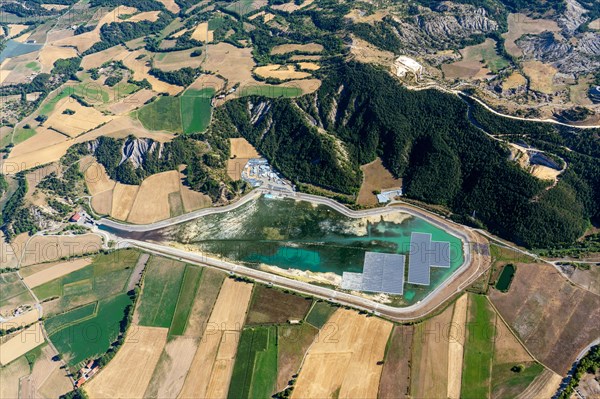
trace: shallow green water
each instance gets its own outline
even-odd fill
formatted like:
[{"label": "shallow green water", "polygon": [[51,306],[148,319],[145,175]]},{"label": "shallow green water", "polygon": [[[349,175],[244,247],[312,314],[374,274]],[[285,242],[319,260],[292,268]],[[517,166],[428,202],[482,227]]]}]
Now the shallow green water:
[{"label": "shallow green water", "polygon": [[371,251],[405,254],[409,252],[411,232],[431,233],[433,241],[449,241],[451,250],[451,267],[447,269],[431,268],[431,284],[428,288],[405,283],[405,294],[401,304],[409,304],[420,300],[455,271],[463,262],[462,244],[459,239],[419,218],[411,217],[391,217],[382,222],[381,217],[357,219],[349,218],[325,206],[316,206],[310,203],[284,199],[269,199],[262,197],[230,212],[203,217],[180,226],[170,232],[171,238],[183,243],[196,245],[200,251],[214,254],[255,267],[261,264],[318,272],[331,272],[341,275],[344,271],[361,272],[363,268],[364,252]]}]

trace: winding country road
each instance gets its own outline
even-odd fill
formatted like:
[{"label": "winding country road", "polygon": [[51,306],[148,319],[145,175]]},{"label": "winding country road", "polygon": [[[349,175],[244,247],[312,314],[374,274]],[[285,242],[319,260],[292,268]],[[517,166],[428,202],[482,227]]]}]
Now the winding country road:
[{"label": "winding country road", "polygon": [[[348,217],[355,218],[401,212],[423,219],[457,237],[463,242],[464,263],[445,281],[421,301],[410,306],[399,308],[376,302],[370,299],[319,286],[233,263],[199,253],[191,252],[152,242],[126,239],[118,239],[118,247],[135,247],[151,253],[187,262],[211,267],[268,284],[292,290],[341,304],[368,311],[395,321],[408,321],[420,319],[434,311],[473,282],[492,265],[488,254],[480,254],[470,248],[473,243],[487,245],[487,239],[467,228],[423,211],[411,206],[394,204],[394,206],[357,211],[354,211],[331,199],[318,196],[293,192],[285,193],[277,192],[277,196],[312,202],[328,206]],[[146,225],[131,225],[107,219],[100,220],[98,224],[109,228],[117,237],[120,231],[124,233],[137,232],[146,232],[178,224],[211,214],[227,212],[239,207],[269,191],[264,189],[257,189],[233,204],[224,207],[203,209],[189,214]]]}]

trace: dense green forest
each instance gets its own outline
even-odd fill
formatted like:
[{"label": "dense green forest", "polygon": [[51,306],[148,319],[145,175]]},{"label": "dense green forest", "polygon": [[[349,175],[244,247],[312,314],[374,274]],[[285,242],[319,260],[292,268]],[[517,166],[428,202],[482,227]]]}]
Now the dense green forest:
[{"label": "dense green forest", "polygon": [[156,77],[160,80],[170,84],[186,87],[193,83],[201,74],[201,69],[199,68],[185,67],[175,71],[163,71],[159,69],[154,68],[150,69],[149,74]]},{"label": "dense green forest", "polygon": [[[598,197],[598,139],[584,143],[577,135],[557,132],[557,139],[582,150],[565,157],[571,165],[556,187],[547,190],[549,183],[538,180],[509,160],[509,152],[504,146],[488,137],[469,121],[467,104],[458,97],[431,90],[414,92],[404,89],[385,71],[366,64],[335,62],[328,67],[327,76],[318,92],[295,100],[247,98],[229,102],[215,113],[215,121],[211,131],[224,137],[234,133],[245,137],[293,182],[313,184],[346,194],[356,194],[361,180],[359,166],[380,156],[386,166],[395,176],[404,178],[406,196],[427,202],[444,205],[453,211],[455,220],[488,228],[492,232],[529,247],[550,247],[565,242],[573,242],[582,234],[592,217],[597,217],[600,201]],[[510,120],[502,118],[496,125],[488,125],[490,131],[500,133],[502,128],[517,133],[518,125],[513,128]],[[546,125],[534,124],[534,129],[524,128],[530,134],[546,135]],[[337,151],[340,141],[345,149],[345,154]],[[313,124],[319,125],[326,134],[316,128]]]}]

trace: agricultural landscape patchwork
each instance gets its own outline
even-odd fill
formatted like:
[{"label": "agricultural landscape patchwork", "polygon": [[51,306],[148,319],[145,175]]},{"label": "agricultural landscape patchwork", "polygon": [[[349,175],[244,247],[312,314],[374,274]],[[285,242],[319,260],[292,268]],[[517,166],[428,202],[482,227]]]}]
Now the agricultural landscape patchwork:
[{"label": "agricultural landscape patchwork", "polygon": [[592,0],[399,0],[395,1],[293,0],[10,0],[0,5],[0,398],[428,398],[600,398],[600,27],[600,3]]}]

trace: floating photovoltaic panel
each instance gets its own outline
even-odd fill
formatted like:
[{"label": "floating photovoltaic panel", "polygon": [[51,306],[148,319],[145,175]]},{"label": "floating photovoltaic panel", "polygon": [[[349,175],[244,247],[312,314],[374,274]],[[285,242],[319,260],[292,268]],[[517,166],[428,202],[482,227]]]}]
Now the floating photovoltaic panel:
[{"label": "floating photovoltaic panel", "polygon": [[409,257],[409,268],[407,282],[412,284],[425,285],[430,285],[430,265],[429,248],[431,240],[431,235],[423,233],[411,233],[411,239]]},{"label": "floating photovoltaic panel", "polygon": [[439,242],[431,240],[431,234],[421,233],[411,233],[411,240],[409,258],[409,271],[407,281],[412,284],[425,285],[430,285],[430,271],[431,267],[449,268],[451,266],[450,259],[450,242]]},{"label": "floating photovoltaic panel", "polygon": [[403,293],[405,262],[405,256],[396,254],[366,252],[363,269],[363,273],[356,273],[344,272],[342,279],[342,289],[355,290],[402,295]]}]

